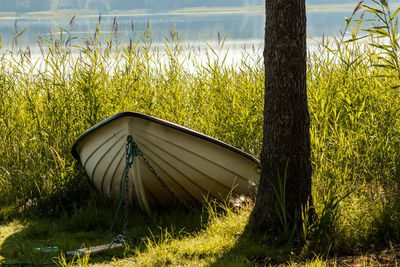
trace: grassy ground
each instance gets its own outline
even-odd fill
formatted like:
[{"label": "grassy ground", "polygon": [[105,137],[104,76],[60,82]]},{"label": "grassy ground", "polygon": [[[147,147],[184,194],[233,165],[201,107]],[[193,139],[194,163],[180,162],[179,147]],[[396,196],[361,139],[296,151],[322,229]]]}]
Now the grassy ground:
[{"label": "grassy ground", "polygon": [[[80,248],[108,244],[117,234],[123,222],[119,221],[115,230],[105,236],[101,236],[111,223],[113,215],[110,207],[99,208],[99,204],[88,209],[75,210],[73,215],[65,215],[58,219],[18,220],[0,226],[0,262],[11,263],[32,263],[33,265],[41,263],[50,263],[65,266],[77,265],[84,266],[90,265],[99,266],[162,266],[166,265],[181,266],[246,266],[258,263],[264,265],[315,266],[377,266],[397,266],[397,258],[400,254],[400,250],[393,248],[378,252],[366,252],[362,255],[341,257],[332,256],[325,259],[316,255],[312,258],[299,256],[301,252],[290,246],[278,247],[269,247],[247,237],[244,233],[250,212],[253,207],[252,203],[247,203],[240,208],[236,208],[209,203],[204,209],[201,216],[181,209],[175,209],[158,213],[150,218],[137,210],[132,212],[128,228],[127,234],[133,241],[128,246],[103,251],[97,254],[72,257],[64,255],[64,252]],[[62,251],[54,253],[39,253],[32,250],[37,247],[43,248],[57,246]]]},{"label": "grassy ground", "polygon": [[[180,240],[189,239],[195,236],[201,236],[210,216],[218,216],[215,213],[211,215],[207,212],[203,212],[202,216],[188,212],[182,209],[172,209],[149,217],[137,210],[133,209],[129,221],[127,235],[134,241],[127,247],[110,250],[95,256],[76,258],[69,257],[65,258],[63,252],[74,250],[79,248],[107,244],[121,231],[122,219],[117,222],[114,231],[104,236],[103,235],[110,226],[114,216],[113,210],[109,205],[97,203],[81,209],[76,209],[72,215],[64,214],[59,218],[32,220],[14,221],[1,226],[0,249],[1,259],[8,263],[13,262],[33,262],[42,260],[46,263],[54,261],[63,264],[75,262],[86,262],[90,259],[90,263],[111,263],[123,258],[137,259],[138,263],[149,263],[158,261],[166,263],[169,256],[164,259],[157,259],[151,253],[151,248],[158,245],[170,243],[174,239]],[[33,252],[33,248],[40,247],[58,246],[62,252],[45,254]],[[222,246],[227,245],[220,237],[215,239]],[[239,224],[232,227],[241,228]],[[191,247],[187,244],[186,250]]]},{"label": "grassy ground", "polygon": [[[42,53],[38,59],[24,50],[4,51],[0,66],[0,188],[0,255],[3,261],[23,261],[38,262],[43,255],[34,254],[31,248],[57,245],[63,250],[106,243],[121,229],[121,221],[117,226],[118,230],[105,237],[98,237],[111,224],[115,206],[101,202],[70,153],[71,145],[77,136],[91,126],[120,111],[133,110],[166,119],[204,133],[229,143],[257,157],[261,149],[264,71],[260,55],[254,50],[243,51],[243,60],[235,65],[226,65],[222,47],[208,47],[208,56],[201,61],[197,51],[183,51],[182,43],[173,32],[163,47],[153,46],[149,31],[137,41],[122,45],[115,26],[106,44],[99,44],[100,31],[84,40],[77,40],[66,31],[47,41],[42,40]],[[216,208],[214,204],[204,208],[203,216],[196,216],[177,208],[148,217],[133,209],[130,218],[128,235],[136,240],[129,248],[77,260],[82,264],[202,265],[242,265],[278,263],[321,265],[361,261],[367,265],[376,260],[395,264],[400,242],[400,120],[400,69],[398,34],[394,23],[396,15],[383,1],[376,8],[363,7],[379,27],[371,28],[349,23],[345,30],[351,34],[323,42],[309,53],[307,82],[310,114],[313,175],[313,196],[318,219],[313,222],[305,220],[296,239],[283,244],[266,244],[264,237],[250,239],[246,226],[252,203],[238,210],[227,206]],[[73,261],[56,255],[60,264]]]}]

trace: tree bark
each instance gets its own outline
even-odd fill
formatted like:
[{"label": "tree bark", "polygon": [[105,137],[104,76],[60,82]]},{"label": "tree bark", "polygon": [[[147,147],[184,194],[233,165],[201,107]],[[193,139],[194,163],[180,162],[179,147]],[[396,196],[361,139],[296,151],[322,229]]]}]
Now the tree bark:
[{"label": "tree bark", "polygon": [[266,17],[264,50],[265,84],[263,142],[261,156],[261,174],[258,194],[252,216],[252,229],[258,232],[275,232],[282,227],[278,209],[281,202],[274,188],[279,192],[279,180],[283,186],[285,180],[286,189],[284,193],[286,213],[292,222],[298,223],[301,218],[300,214],[302,206],[311,200],[311,174],[310,149],[309,118],[306,84],[306,19],[305,0],[266,0]]}]

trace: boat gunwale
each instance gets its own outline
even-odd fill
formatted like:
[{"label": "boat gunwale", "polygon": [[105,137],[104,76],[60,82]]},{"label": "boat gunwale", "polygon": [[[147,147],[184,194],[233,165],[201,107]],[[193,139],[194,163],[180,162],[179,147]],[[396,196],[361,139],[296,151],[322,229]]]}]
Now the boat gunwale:
[{"label": "boat gunwale", "polygon": [[100,122],[90,128],[80,135],[75,141],[72,146],[71,152],[73,156],[76,160],[81,160],[76,150],[77,147],[82,140],[91,133],[103,126],[117,119],[124,117],[134,117],[147,120],[153,122],[160,124],[193,136],[213,143],[232,151],[237,153],[245,157],[254,162],[260,167],[260,161],[249,154],[235,147],[217,139],[204,134],[174,123],[145,114],[136,112],[129,111],[125,111],[116,114]]}]

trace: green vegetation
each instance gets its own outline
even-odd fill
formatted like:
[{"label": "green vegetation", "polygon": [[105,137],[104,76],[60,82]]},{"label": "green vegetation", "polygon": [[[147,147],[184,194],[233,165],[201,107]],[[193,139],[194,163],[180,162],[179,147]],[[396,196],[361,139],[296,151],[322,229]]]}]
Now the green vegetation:
[{"label": "green vegetation", "polygon": [[0,219],[0,262],[27,261],[34,263],[53,260],[61,264],[168,265],[239,265],[287,263],[294,265],[300,263],[316,266],[345,262],[341,255],[367,255],[371,252],[380,252],[373,256],[353,259],[366,265],[374,263],[373,258],[394,264],[400,242],[400,92],[400,68],[398,35],[395,22],[397,12],[392,13],[383,1],[375,8],[363,7],[375,20],[371,27],[360,27],[360,22],[348,20],[347,30],[352,32],[351,36],[322,41],[308,56],[308,85],[311,127],[314,203],[319,218],[313,222],[304,212],[305,222],[297,239],[288,238],[279,246],[265,245],[264,236],[255,241],[248,236],[246,226],[252,207],[251,201],[238,209],[227,203],[206,202],[201,217],[181,209],[170,209],[148,217],[132,208],[127,235],[135,240],[130,246],[78,259],[66,258],[62,255],[37,255],[31,248],[57,245],[64,251],[90,245],[106,244],[120,231],[122,222],[118,221],[115,230],[105,237],[99,237],[112,223],[115,205],[103,201],[92,188],[81,169],[70,154],[70,147],[77,136],[94,124],[120,111],[131,110],[150,114],[191,128],[227,142],[254,155],[259,156],[262,133],[263,86],[264,71],[261,58],[251,51],[243,51],[244,59],[235,65],[226,65],[223,43],[217,48],[208,48],[208,57],[201,61],[197,50],[186,51],[173,30],[162,48],[151,44],[150,28],[137,42],[121,44],[115,25],[105,44],[99,44],[100,30],[77,46],[71,46],[78,41],[66,31],[43,43],[40,57],[31,56],[28,50],[4,50],[0,67]]}]

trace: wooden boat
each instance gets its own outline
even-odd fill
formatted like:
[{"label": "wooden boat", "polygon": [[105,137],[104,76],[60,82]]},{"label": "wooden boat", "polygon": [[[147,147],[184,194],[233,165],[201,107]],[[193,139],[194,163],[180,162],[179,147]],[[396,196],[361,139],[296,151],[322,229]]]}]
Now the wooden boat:
[{"label": "wooden boat", "polygon": [[[128,193],[129,201],[137,202],[142,209],[149,213],[153,207],[168,205],[176,201],[172,194],[168,190],[167,186],[184,201],[190,205],[202,202],[206,197],[224,200],[229,196],[254,196],[259,179],[260,162],[250,155],[223,142],[200,133],[173,123],[143,114],[132,112],[122,112],[111,117],[87,130],[74,143],[72,149],[73,156],[80,161],[89,177],[99,191],[105,196],[112,199],[119,199],[125,175],[127,135],[131,135],[143,156],[134,157],[133,167],[129,172]],[[151,171],[151,166],[159,178]],[[165,186],[159,179],[164,180]],[[144,158],[148,161],[146,165]]]}]

